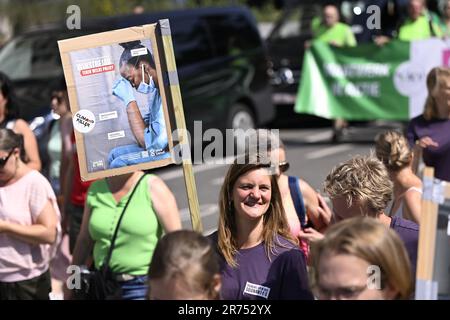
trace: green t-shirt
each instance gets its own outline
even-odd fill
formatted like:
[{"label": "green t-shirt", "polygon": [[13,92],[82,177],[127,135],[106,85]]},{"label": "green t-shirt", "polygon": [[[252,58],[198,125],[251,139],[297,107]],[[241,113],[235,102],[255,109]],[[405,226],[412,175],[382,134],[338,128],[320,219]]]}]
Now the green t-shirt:
[{"label": "green t-shirt", "polygon": [[344,23],[338,22],[334,26],[330,28],[320,23],[319,24],[317,20],[312,22],[312,29],[314,37],[314,40],[322,41],[328,43],[332,42],[339,46],[356,46],[356,40],[352,31],[350,27]]},{"label": "green t-shirt", "polygon": [[[414,21],[409,18],[402,24],[399,30],[398,38],[399,40],[408,41],[421,40],[431,38],[433,35],[430,29],[430,24],[428,16],[424,14],[418,18]],[[439,26],[435,22],[431,22],[431,23],[435,36],[440,37],[444,36]]]},{"label": "green t-shirt", "polygon": [[[162,228],[153,209],[151,198],[149,194],[148,181],[150,175],[146,175],[140,182],[128,206],[121,223],[110,262],[110,266],[113,272],[134,275],[146,275],[152,258],[155,247],[163,232]],[[89,233],[94,242],[93,256],[96,268],[99,269],[103,262],[108,251],[113,234],[121,213],[132,191],[125,195],[117,204],[108,186],[105,178],[91,184],[88,191],[87,204],[91,209],[91,216],[89,224]]]}]

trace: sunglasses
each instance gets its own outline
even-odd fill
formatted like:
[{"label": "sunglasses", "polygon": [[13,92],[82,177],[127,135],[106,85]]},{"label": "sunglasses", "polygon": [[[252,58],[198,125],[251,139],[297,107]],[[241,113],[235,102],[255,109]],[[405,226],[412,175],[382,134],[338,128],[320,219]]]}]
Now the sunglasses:
[{"label": "sunglasses", "polygon": [[4,167],[6,163],[14,151],[14,147],[8,154],[7,156],[0,158],[0,167]]},{"label": "sunglasses", "polygon": [[283,173],[287,171],[288,170],[290,166],[289,162],[285,161],[281,162],[278,165],[280,172],[284,172]]},{"label": "sunglasses", "polygon": [[56,99],[58,104],[62,103],[63,99],[63,97],[61,93],[54,92],[51,96],[51,100]]}]

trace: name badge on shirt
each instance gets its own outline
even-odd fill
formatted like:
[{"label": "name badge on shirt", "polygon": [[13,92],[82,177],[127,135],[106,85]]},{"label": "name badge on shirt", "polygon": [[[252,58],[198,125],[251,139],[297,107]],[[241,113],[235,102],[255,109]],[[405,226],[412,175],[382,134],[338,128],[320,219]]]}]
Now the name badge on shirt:
[{"label": "name badge on shirt", "polygon": [[255,284],[248,282],[246,282],[246,287],[245,285],[244,293],[251,295],[258,296],[267,299],[269,295],[271,289],[268,287],[263,286],[261,285]]}]

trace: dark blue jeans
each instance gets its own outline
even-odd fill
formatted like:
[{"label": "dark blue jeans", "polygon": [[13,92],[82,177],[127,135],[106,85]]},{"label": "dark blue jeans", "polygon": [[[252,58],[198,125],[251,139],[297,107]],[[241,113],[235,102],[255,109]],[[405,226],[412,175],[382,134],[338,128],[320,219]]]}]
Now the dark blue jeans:
[{"label": "dark blue jeans", "polygon": [[135,279],[119,283],[121,284],[122,290],[122,300],[146,300],[147,298],[148,285],[147,276],[137,276]]}]

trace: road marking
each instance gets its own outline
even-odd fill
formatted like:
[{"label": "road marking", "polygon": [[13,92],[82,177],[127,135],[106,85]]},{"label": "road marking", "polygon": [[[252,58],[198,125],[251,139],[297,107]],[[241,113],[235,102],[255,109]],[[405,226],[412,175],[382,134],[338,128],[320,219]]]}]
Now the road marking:
[{"label": "road marking", "polygon": [[335,146],[321,149],[321,150],[311,152],[306,154],[305,157],[307,159],[311,159],[309,160],[315,159],[324,158],[323,157],[339,153],[350,150],[355,147],[351,144],[343,144],[341,145]]},{"label": "road marking", "polygon": [[309,135],[303,140],[306,142],[311,143],[315,143],[321,141],[325,141],[330,140],[332,136],[332,132],[328,130],[328,131],[321,132],[314,134]]},{"label": "road marking", "polygon": [[[194,173],[198,173],[209,170],[225,166],[227,166],[233,162],[234,158],[235,157],[226,157],[228,158],[221,159],[218,163],[214,162],[208,163],[209,162],[202,164],[193,166],[193,169]],[[183,177],[183,171],[180,164],[180,168],[175,169],[175,170],[163,173],[158,175],[160,178],[166,181]]]}]

